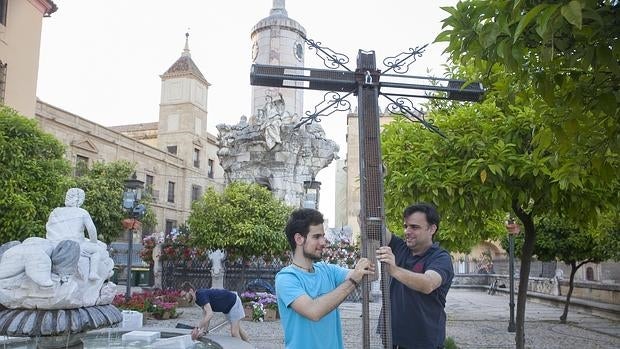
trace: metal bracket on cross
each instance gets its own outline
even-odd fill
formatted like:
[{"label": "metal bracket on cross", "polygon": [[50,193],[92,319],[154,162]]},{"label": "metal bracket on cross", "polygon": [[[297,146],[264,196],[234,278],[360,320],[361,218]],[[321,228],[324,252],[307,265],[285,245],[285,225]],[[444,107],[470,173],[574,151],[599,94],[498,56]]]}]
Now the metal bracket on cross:
[{"label": "metal bracket on cross", "polygon": [[[314,51],[328,69],[321,69],[253,64],[250,72],[251,85],[330,91],[324,95],[324,100],[316,106],[314,112],[307,111],[295,127],[320,121],[319,116],[327,116],[337,111],[350,110],[351,103],[345,100],[351,93],[356,94],[357,86],[377,86],[379,94],[389,100],[388,110],[398,115],[402,115],[413,122],[419,122],[433,132],[445,137],[438,127],[425,120],[422,110],[413,107],[413,103],[409,98],[443,99],[458,101],[480,101],[485,90],[480,83],[454,79],[402,75],[409,71],[410,65],[423,55],[425,49],[428,45],[412,48],[395,56],[385,58],[382,63],[388,68],[384,71],[376,70],[353,71],[345,65],[350,61],[349,57],[324,46],[320,42],[303,37],[309,49]],[[423,91],[422,94],[405,93],[413,90]],[[338,92],[346,92],[343,96]],[[397,74],[387,74],[392,71]],[[335,70],[341,68],[345,70]]]}]

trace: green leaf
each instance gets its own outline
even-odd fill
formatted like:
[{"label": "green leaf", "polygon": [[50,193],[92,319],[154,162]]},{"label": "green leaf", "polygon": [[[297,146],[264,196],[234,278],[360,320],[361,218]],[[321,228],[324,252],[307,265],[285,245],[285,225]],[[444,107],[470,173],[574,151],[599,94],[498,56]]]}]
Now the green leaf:
[{"label": "green leaf", "polygon": [[582,29],[582,8],[580,2],[576,0],[574,0],[569,3],[561,7],[561,12],[562,16],[566,19],[566,21],[575,26],[579,29]]},{"label": "green leaf", "polygon": [[487,178],[487,174],[486,170],[483,169],[480,173],[479,175],[480,177],[481,182],[484,183],[485,183],[485,182]]},{"label": "green leaf", "polygon": [[540,4],[530,10],[526,15],[522,17],[515,31],[513,39],[513,43],[517,43],[516,42],[523,31],[530,23],[542,10],[548,6],[547,4]]},{"label": "green leaf", "polygon": [[513,7],[513,11],[518,9],[519,7],[520,9],[521,3],[524,1],[522,0],[516,0],[514,3]]},{"label": "green leaf", "polygon": [[449,42],[451,36],[452,30],[446,30],[444,31],[443,31],[439,34],[437,36],[434,41],[435,42]]},{"label": "green leaf", "polygon": [[548,36],[547,34],[549,29],[548,27],[551,19],[555,18],[558,9],[561,4],[555,4],[550,6],[540,13],[537,19],[538,24],[536,30],[540,37],[546,40]]},{"label": "green leaf", "polygon": [[454,16],[457,12],[457,9],[453,7],[448,6],[442,7],[439,8],[449,13]]},{"label": "green leaf", "polygon": [[498,24],[494,22],[489,22],[484,25],[479,36],[479,40],[483,48],[487,48],[494,44],[495,44],[500,29]]}]

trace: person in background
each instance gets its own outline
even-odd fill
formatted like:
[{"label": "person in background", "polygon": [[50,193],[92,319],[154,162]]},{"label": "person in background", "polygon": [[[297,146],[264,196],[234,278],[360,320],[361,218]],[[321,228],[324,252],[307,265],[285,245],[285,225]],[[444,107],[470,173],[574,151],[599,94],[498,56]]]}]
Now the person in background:
[{"label": "person in background", "polygon": [[190,282],[184,282],[181,287],[190,297],[203,311],[203,317],[196,328],[192,330],[192,339],[197,339],[208,333],[209,324],[215,312],[220,312],[224,314],[230,325],[231,336],[239,338],[247,342],[249,341],[247,334],[240,326],[240,322],[245,316],[242,302],[236,293],[223,289],[196,289]]}]

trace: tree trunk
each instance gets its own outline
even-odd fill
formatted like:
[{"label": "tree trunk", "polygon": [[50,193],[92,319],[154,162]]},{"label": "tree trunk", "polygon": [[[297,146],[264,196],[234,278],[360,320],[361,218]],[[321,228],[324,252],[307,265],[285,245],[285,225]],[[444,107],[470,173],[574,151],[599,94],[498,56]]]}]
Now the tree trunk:
[{"label": "tree trunk", "polygon": [[582,266],[590,261],[589,259],[578,264],[577,265],[575,260],[570,262],[571,268],[571,272],[569,282],[569,289],[567,294],[566,301],[563,313],[560,317],[560,323],[564,324],[566,323],[570,301],[574,287],[574,277],[578,269]]},{"label": "tree trunk", "polygon": [[522,249],[518,293],[517,301],[516,324],[516,333],[515,335],[516,349],[525,349],[525,334],[524,330],[525,312],[527,297],[528,283],[531,264],[531,260],[535,246],[536,234],[535,228],[532,217],[520,208],[519,204],[513,203],[513,209],[515,213],[524,225],[525,235],[524,243]]},{"label": "tree trunk", "polygon": [[578,268],[576,265],[576,262],[572,261],[571,264],[571,270],[569,282],[569,289],[567,294],[566,301],[563,313],[560,317],[560,323],[565,324],[566,322],[569,306],[571,296],[573,291],[574,285],[574,277]]}]

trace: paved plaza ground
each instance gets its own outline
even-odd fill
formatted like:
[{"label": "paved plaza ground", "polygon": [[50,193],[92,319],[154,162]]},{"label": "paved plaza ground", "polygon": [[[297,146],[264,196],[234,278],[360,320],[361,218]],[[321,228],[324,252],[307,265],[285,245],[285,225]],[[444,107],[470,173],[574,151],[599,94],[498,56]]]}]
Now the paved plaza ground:
[{"label": "paved plaza ground", "polygon": [[[453,338],[460,349],[495,349],[514,348],[514,334],[507,332],[509,317],[508,295],[504,294],[489,295],[482,291],[459,289],[453,289],[449,292],[446,309],[448,316],[447,335]],[[561,308],[528,301],[526,309],[526,347],[533,349],[547,349],[596,348],[615,349],[620,348],[620,322],[600,318],[592,315],[570,311],[567,324],[559,324],[559,317],[562,312]],[[260,322],[242,321],[242,326],[249,334],[252,344],[258,349],[276,349],[283,348],[283,332],[279,321],[269,322]],[[361,348],[362,329],[361,312],[361,303],[345,303],[340,306],[346,348],[351,349]],[[196,324],[202,311],[197,307],[192,308],[181,308],[183,313],[178,319],[162,321],[147,320],[144,327],[173,327],[178,323]],[[213,334],[225,335],[229,334],[229,325],[222,325],[224,319],[219,313],[211,324]],[[370,310],[374,329],[380,305],[372,302]],[[372,336],[374,347],[381,347],[376,335]]]}]

